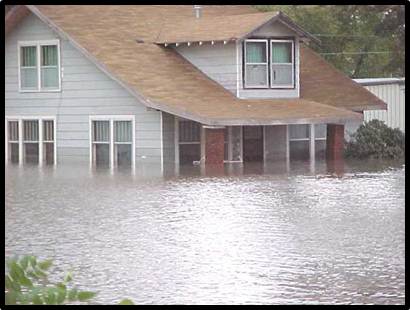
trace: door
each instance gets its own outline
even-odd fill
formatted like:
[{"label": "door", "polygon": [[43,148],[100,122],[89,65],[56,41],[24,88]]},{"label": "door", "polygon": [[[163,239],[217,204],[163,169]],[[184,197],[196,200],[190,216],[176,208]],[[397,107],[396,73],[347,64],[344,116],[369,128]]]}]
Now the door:
[{"label": "door", "polygon": [[244,162],[263,162],[263,126],[243,126],[243,156]]}]

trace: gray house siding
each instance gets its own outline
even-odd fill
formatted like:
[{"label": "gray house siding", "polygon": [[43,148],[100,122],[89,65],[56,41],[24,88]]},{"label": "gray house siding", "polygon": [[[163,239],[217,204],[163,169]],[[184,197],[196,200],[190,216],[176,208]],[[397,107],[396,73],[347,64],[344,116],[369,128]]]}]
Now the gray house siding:
[{"label": "gray house siding", "polygon": [[217,42],[213,45],[208,42],[200,46],[196,43],[192,45],[188,46],[186,44],[176,47],[177,52],[181,54],[186,59],[198,68],[205,74],[228,90],[235,94],[236,94],[237,84],[237,73],[236,50],[236,44],[231,42],[224,45],[222,42]]},{"label": "gray house siding", "polygon": [[[149,110],[126,90],[99,69],[80,52],[67,41],[62,39],[34,15],[29,15],[6,37],[5,54],[5,116],[56,116],[57,158],[58,163],[77,162],[89,162],[89,115],[135,115],[135,146],[136,162],[161,163],[161,119],[160,112]],[[62,92],[21,93],[18,89],[18,66],[17,41],[49,40],[52,39],[60,39],[62,77]]]}]

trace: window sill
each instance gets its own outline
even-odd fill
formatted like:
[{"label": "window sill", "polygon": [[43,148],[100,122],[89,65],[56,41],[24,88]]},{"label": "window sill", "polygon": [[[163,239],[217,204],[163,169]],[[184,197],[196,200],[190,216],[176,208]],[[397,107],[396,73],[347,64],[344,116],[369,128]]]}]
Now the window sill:
[{"label": "window sill", "polygon": [[20,93],[51,93],[62,92],[62,90],[60,89],[41,90],[24,90],[20,89],[19,92]]}]

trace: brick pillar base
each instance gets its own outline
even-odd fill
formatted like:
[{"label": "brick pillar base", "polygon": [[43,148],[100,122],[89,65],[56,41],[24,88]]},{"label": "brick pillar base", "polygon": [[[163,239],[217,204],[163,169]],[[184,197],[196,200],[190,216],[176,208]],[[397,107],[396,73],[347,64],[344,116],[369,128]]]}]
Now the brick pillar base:
[{"label": "brick pillar base", "polygon": [[213,165],[222,165],[224,160],[224,129],[222,128],[210,129],[212,128],[205,128],[205,163]]},{"label": "brick pillar base", "polygon": [[344,142],[344,125],[331,124],[327,124],[327,129],[326,152],[326,156],[327,160],[342,160],[343,158]]}]

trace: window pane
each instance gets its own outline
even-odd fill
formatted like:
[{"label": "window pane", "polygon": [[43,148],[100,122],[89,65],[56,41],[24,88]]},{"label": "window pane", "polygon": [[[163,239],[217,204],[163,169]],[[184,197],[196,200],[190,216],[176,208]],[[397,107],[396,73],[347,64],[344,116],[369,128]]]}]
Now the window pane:
[{"label": "window pane", "polygon": [[290,43],[272,43],[272,63],[292,63],[292,44]]},{"label": "window pane", "polygon": [[310,142],[308,141],[290,141],[289,146],[289,155],[291,160],[295,159],[300,160],[305,159],[309,159],[310,155],[309,148]]},{"label": "window pane", "polygon": [[110,138],[110,133],[109,135],[110,127],[110,122],[108,121],[93,121],[93,141],[96,142],[109,142]]},{"label": "window pane", "polygon": [[37,143],[25,143],[24,146],[24,150],[25,156],[24,158],[26,163],[33,163],[35,164],[39,162],[39,144]]},{"label": "window pane", "polygon": [[21,47],[21,66],[24,67],[31,67],[36,66],[37,56],[36,51],[36,46],[24,46],[26,47]]},{"label": "window pane", "polygon": [[246,45],[246,62],[249,63],[265,63],[267,59],[266,54],[266,42],[247,42]]},{"label": "window pane", "polygon": [[9,146],[9,158],[11,163],[19,163],[19,144],[17,143],[10,143]]},{"label": "window pane", "polygon": [[326,141],[324,140],[317,140],[319,141],[315,141],[315,153],[316,159],[324,159],[326,155]]},{"label": "window pane", "polygon": [[200,142],[200,124],[196,122],[190,121],[179,121],[179,141],[182,142]]},{"label": "window pane", "polygon": [[229,140],[229,132],[228,127],[225,127],[224,132],[224,160],[229,160],[228,156]]},{"label": "window pane", "polygon": [[195,161],[199,161],[200,159],[200,144],[183,144],[179,146],[180,165],[181,164],[192,164],[194,160]]},{"label": "window pane", "polygon": [[119,144],[114,148],[116,148],[115,153],[116,151],[116,161],[118,166],[127,166],[131,165],[132,150],[132,146],[129,144]]},{"label": "window pane", "polygon": [[39,136],[38,131],[39,130],[38,125],[38,121],[36,120],[28,120],[30,121],[25,121],[23,122],[24,136],[24,141],[37,141],[39,140]]},{"label": "window pane", "polygon": [[264,65],[246,65],[246,85],[249,86],[266,86],[267,84],[267,67]]},{"label": "window pane", "polygon": [[44,88],[57,88],[59,87],[58,68],[41,68],[41,86]]},{"label": "window pane", "polygon": [[56,66],[58,65],[57,50],[57,46],[55,45],[48,45],[46,46],[41,46],[41,65],[44,66]]},{"label": "window pane", "polygon": [[242,130],[240,126],[233,126],[231,131],[232,137],[232,160],[236,161],[241,160],[242,144],[242,133],[241,135]]},{"label": "window pane", "polygon": [[115,142],[132,142],[132,122],[130,121],[115,121],[114,124],[115,128],[114,129],[114,136]]},{"label": "window pane", "polygon": [[37,89],[37,69],[35,68],[21,68],[21,87],[24,89]]},{"label": "window pane", "polygon": [[51,120],[47,120],[43,121],[43,140],[46,141],[53,141],[54,139],[54,122]]},{"label": "window pane", "polygon": [[44,143],[44,149],[43,154],[45,163],[50,165],[54,164],[54,143]]},{"label": "window pane", "polygon": [[17,121],[9,121],[8,124],[8,137],[9,141],[17,141],[19,140],[18,123]]},{"label": "window pane", "polygon": [[327,130],[327,124],[315,124],[315,138],[326,138]]},{"label": "window pane", "polygon": [[292,65],[279,65],[275,64],[277,65],[272,65],[272,84],[275,85],[287,85],[292,84]]},{"label": "window pane", "polygon": [[309,138],[310,136],[310,132],[309,125],[305,124],[301,124],[303,125],[289,125],[289,137],[290,139],[294,139]]},{"label": "window pane", "polygon": [[95,164],[98,166],[102,166],[106,167],[109,166],[109,145],[107,144],[96,144],[94,145],[95,159]]}]

